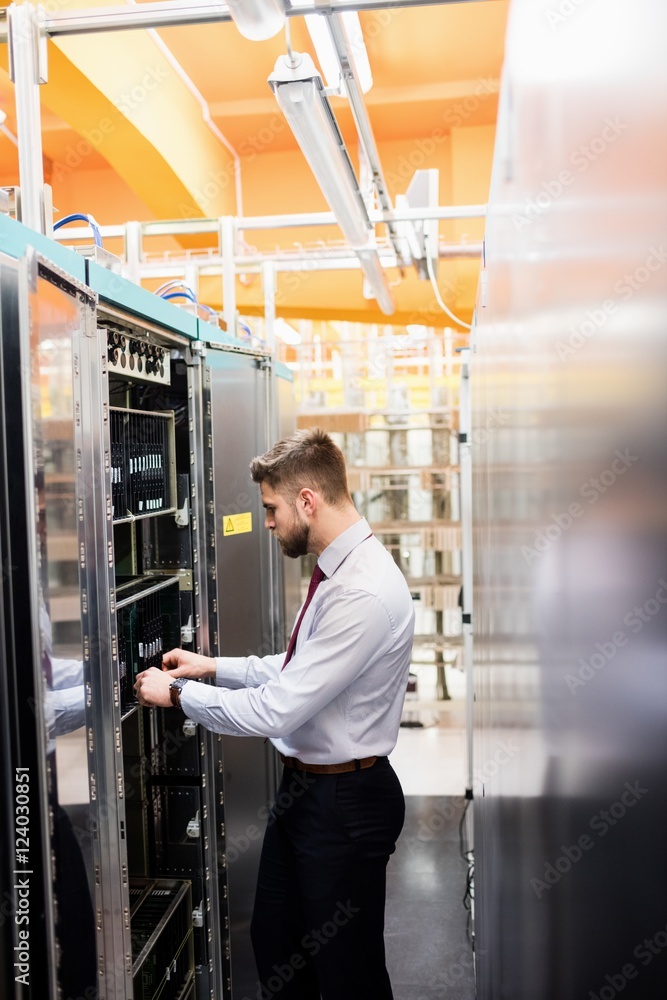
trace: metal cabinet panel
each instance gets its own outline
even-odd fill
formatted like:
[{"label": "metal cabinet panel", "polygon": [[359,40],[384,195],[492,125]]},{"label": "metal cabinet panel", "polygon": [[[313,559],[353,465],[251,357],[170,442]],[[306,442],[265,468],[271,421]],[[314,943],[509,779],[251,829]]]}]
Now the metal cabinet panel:
[{"label": "metal cabinet panel", "polygon": [[[260,359],[211,349],[206,358],[211,370],[212,427],[213,435],[217,589],[220,655],[268,654],[276,651],[275,552],[270,551],[273,541],[263,527],[264,516],[259,489],[251,480],[248,466],[252,458],[268,449],[271,420],[270,370],[262,369]],[[249,943],[249,929],[263,829],[275,786],[275,752],[269,743],[259,738],[223,737],[224,787],[224,815],[229,896],[233,996],[239,998],[256,989],[256,973]],[[237,534],[225,530],[225,518],[239,513],[250,514],[253,530]]]},{"label": "metal cabinet panel", "polygon": [[104,302],[121,308],[137,317],[140,323],[142,318],[152,323],[159,324],[162,328],[185,336],[192,339],[197,338],[197,318],[193,315],[152,293],[131,281],[87,259],[87,282]]},{"label": "metal cabinet panel", "polygon": [[0,237],[3,253],[16,260],[22,259],[33,248],[46,260],[53,262],[57,267],[83,285],[86,278],[86,259],[72,248],[64,246],[52,238],[38,233],[7,215],[0,213]]}]

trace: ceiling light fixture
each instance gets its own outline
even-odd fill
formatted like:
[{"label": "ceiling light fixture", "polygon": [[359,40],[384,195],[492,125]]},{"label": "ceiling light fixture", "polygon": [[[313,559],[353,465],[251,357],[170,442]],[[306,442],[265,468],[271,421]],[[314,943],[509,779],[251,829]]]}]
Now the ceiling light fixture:
[{"label": "ceiling light fixture", "polygon": [[294,53],[291,58],[280,56],[268,81],[304,155],[349,245],[357,252],[362,268],[380,308],[386,313],[394,312],[393,300],[374,243],[374,233],[344,141],[324,89],[322,79],[309,55]]},{"label": "ceiling light fixture", "polygon": [[285,20],[285,11],[281,0],[228,0],[229,11],[240,33],[246,38],[252,41],[260,41],[274,37],[283,27]]},{"label": "ceiling light fixture", "polygon": [[[319,62],[328,87],[335,90],[341,87],[341,70],[339,58],[329,30],[328,14],[305,14],[305,21]],[[352,71],[363,93],[367,93],[373,85],[372,73],[358,13],[354,11],[346,11],[338,15],[343,30],[348,50],[353,61]],[[310,5],[308,0],[292,0],[291,5],[294,10]]]},{"label": "ceiling light fixture", "polygon": [[268,81],[304,155],[310,166],[338,223],[351,247],[357,249],[368,245],[372,228],[344,142],[322,84],[322,79],[309,55],[294,53],[292,66],[287,56],[280,56]]}]

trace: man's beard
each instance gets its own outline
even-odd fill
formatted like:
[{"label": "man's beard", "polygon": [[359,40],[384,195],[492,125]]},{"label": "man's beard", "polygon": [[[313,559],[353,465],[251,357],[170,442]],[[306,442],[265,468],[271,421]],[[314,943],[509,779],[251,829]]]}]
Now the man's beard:
[{"label": "man's beard", "polygon": [[310,526],[299,521],[295,515],[290,531],[289,535],[278,538],[281,549],[284,555],[290,558],[296,558],[308,554],[308,545],[310,530]]}]

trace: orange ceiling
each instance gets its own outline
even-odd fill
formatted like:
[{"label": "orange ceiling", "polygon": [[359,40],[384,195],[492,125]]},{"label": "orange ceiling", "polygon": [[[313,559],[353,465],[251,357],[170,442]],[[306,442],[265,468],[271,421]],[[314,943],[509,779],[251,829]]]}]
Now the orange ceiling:
[{"label": "orange ceiling", "polygon": [[[468,125],[494,123],[498,102],[492,87],[497,85],[501,70],[508,0],[485,0],[476,2],[359,13],[373,75],[373,88],[364,98],[377,140],[426,136],[439,126],[449,128],[458,120],[455,105],[470,94],[481,97],[475,110],[464,109]],[[163,30],[159,33],[208,102],[216,122],[231,143],[238,145],[250,137],[257,137],[276,114],[276,102],[266,82],[278,57],[286,51],[282,35],[261,43],[246,41],[231,23]],[[302,17],[290,18],[293,49],[316,55]],[[351,115],[343,99],[332,102],[346,141],[356,141]],[[271,143],[274,151],[297,148],[291,133],[283,129]]]},{"label": "orange ceiling", "polygon": [[[481,0],[359,13],[374,80],[365,102],[392,197],[405,191],[414,168],[437,167],[440,171],[440,204],[485,203],[488,194],[505,31],[509,0]],[[163,129],[174,133],[162,145],[148,132],[144,149],[133,156],[123,149],[124,131],[98,149],[82,147],[83,124],[91,128],[99,119],[102,93],[113,103],[136,74],[132,62],[133,46],[145,32],[117,32],[104,35],[105,46],[96,48],[94,73],[79,57],[73,103],[54,93],[59,73],[43,90],[43,146],[46,176],[54,186],[54,202],[62,213],[88,210],[103,223],[185,216],[184,198],[169,200],[172,164],[165,161],[166,181],[157,167],[163,160],[187,160],[191,138],[179,149],[179,137],[193,135],[175,110],[171,118],[162,107]],[[285,53],[284,35],[260,43],[245,40],[230,22],[163,29],[158,34],[207,103],[213,122],[240,154],[244,215],[328,209],[266,82],[278,56]],[[285,305],[285,315],[312,314],[316,307],[337,315],[381,317],[373,303],[362,298],[360,276],[310,275]],[[472,315],[479,264],[461,260],[446,264],[447,280],[440,293],[467,320]],[[438,312],[429,284],[391,273],[401,322],[415,316],[436,321]],[[339,230],[331,227],[321,230],[280,230],[246,235],[250,243],[262,249],[341,238]],[[440,224],[440,240],[479,240],[484,232],[482,219]],[[18,184],[16,148],[0,133],[0,184]],[[351,114],[344,99],[333,98],[333,108],[356,165],[358,139]],[[7,115],[5,127],[16,132],[13,89],[5,70],[0,69],[0,106]],[[315,55],[302,17],[290,18],[293,49]],[[54,66],[76,59],[86,36],[78,36],[79,43],[58,45]],[[173,189],[195,188],[197,182],[174,166],[178,176]],[[58,7],[104,6],[97,0],[59,0]],[[208,212],[191,198],[192,215],[219,215],[220,208]],[[149,124],[156,133],[152,117],[132,121],[134,133]],[[201,167],[205,177],[220,165],[215,158]],[[210,143],[197,146],[199,156],[211,156]],[[229,156],[218,143],[220,163],[229,164]],[[230,183],[225,205],[234,194]]]}]

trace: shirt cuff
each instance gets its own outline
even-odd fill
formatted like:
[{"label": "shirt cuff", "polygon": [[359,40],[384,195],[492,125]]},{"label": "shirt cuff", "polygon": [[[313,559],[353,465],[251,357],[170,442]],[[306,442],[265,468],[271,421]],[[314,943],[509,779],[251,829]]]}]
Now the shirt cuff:
[{"label": "shirt cuff", "polygon": [[180,700],[182,709],[187,718],[205,725],[208,720],[207,708],[212,701],[217,699],[215,689],[211,685],[193,680],[189,680],[182,688]]}]

